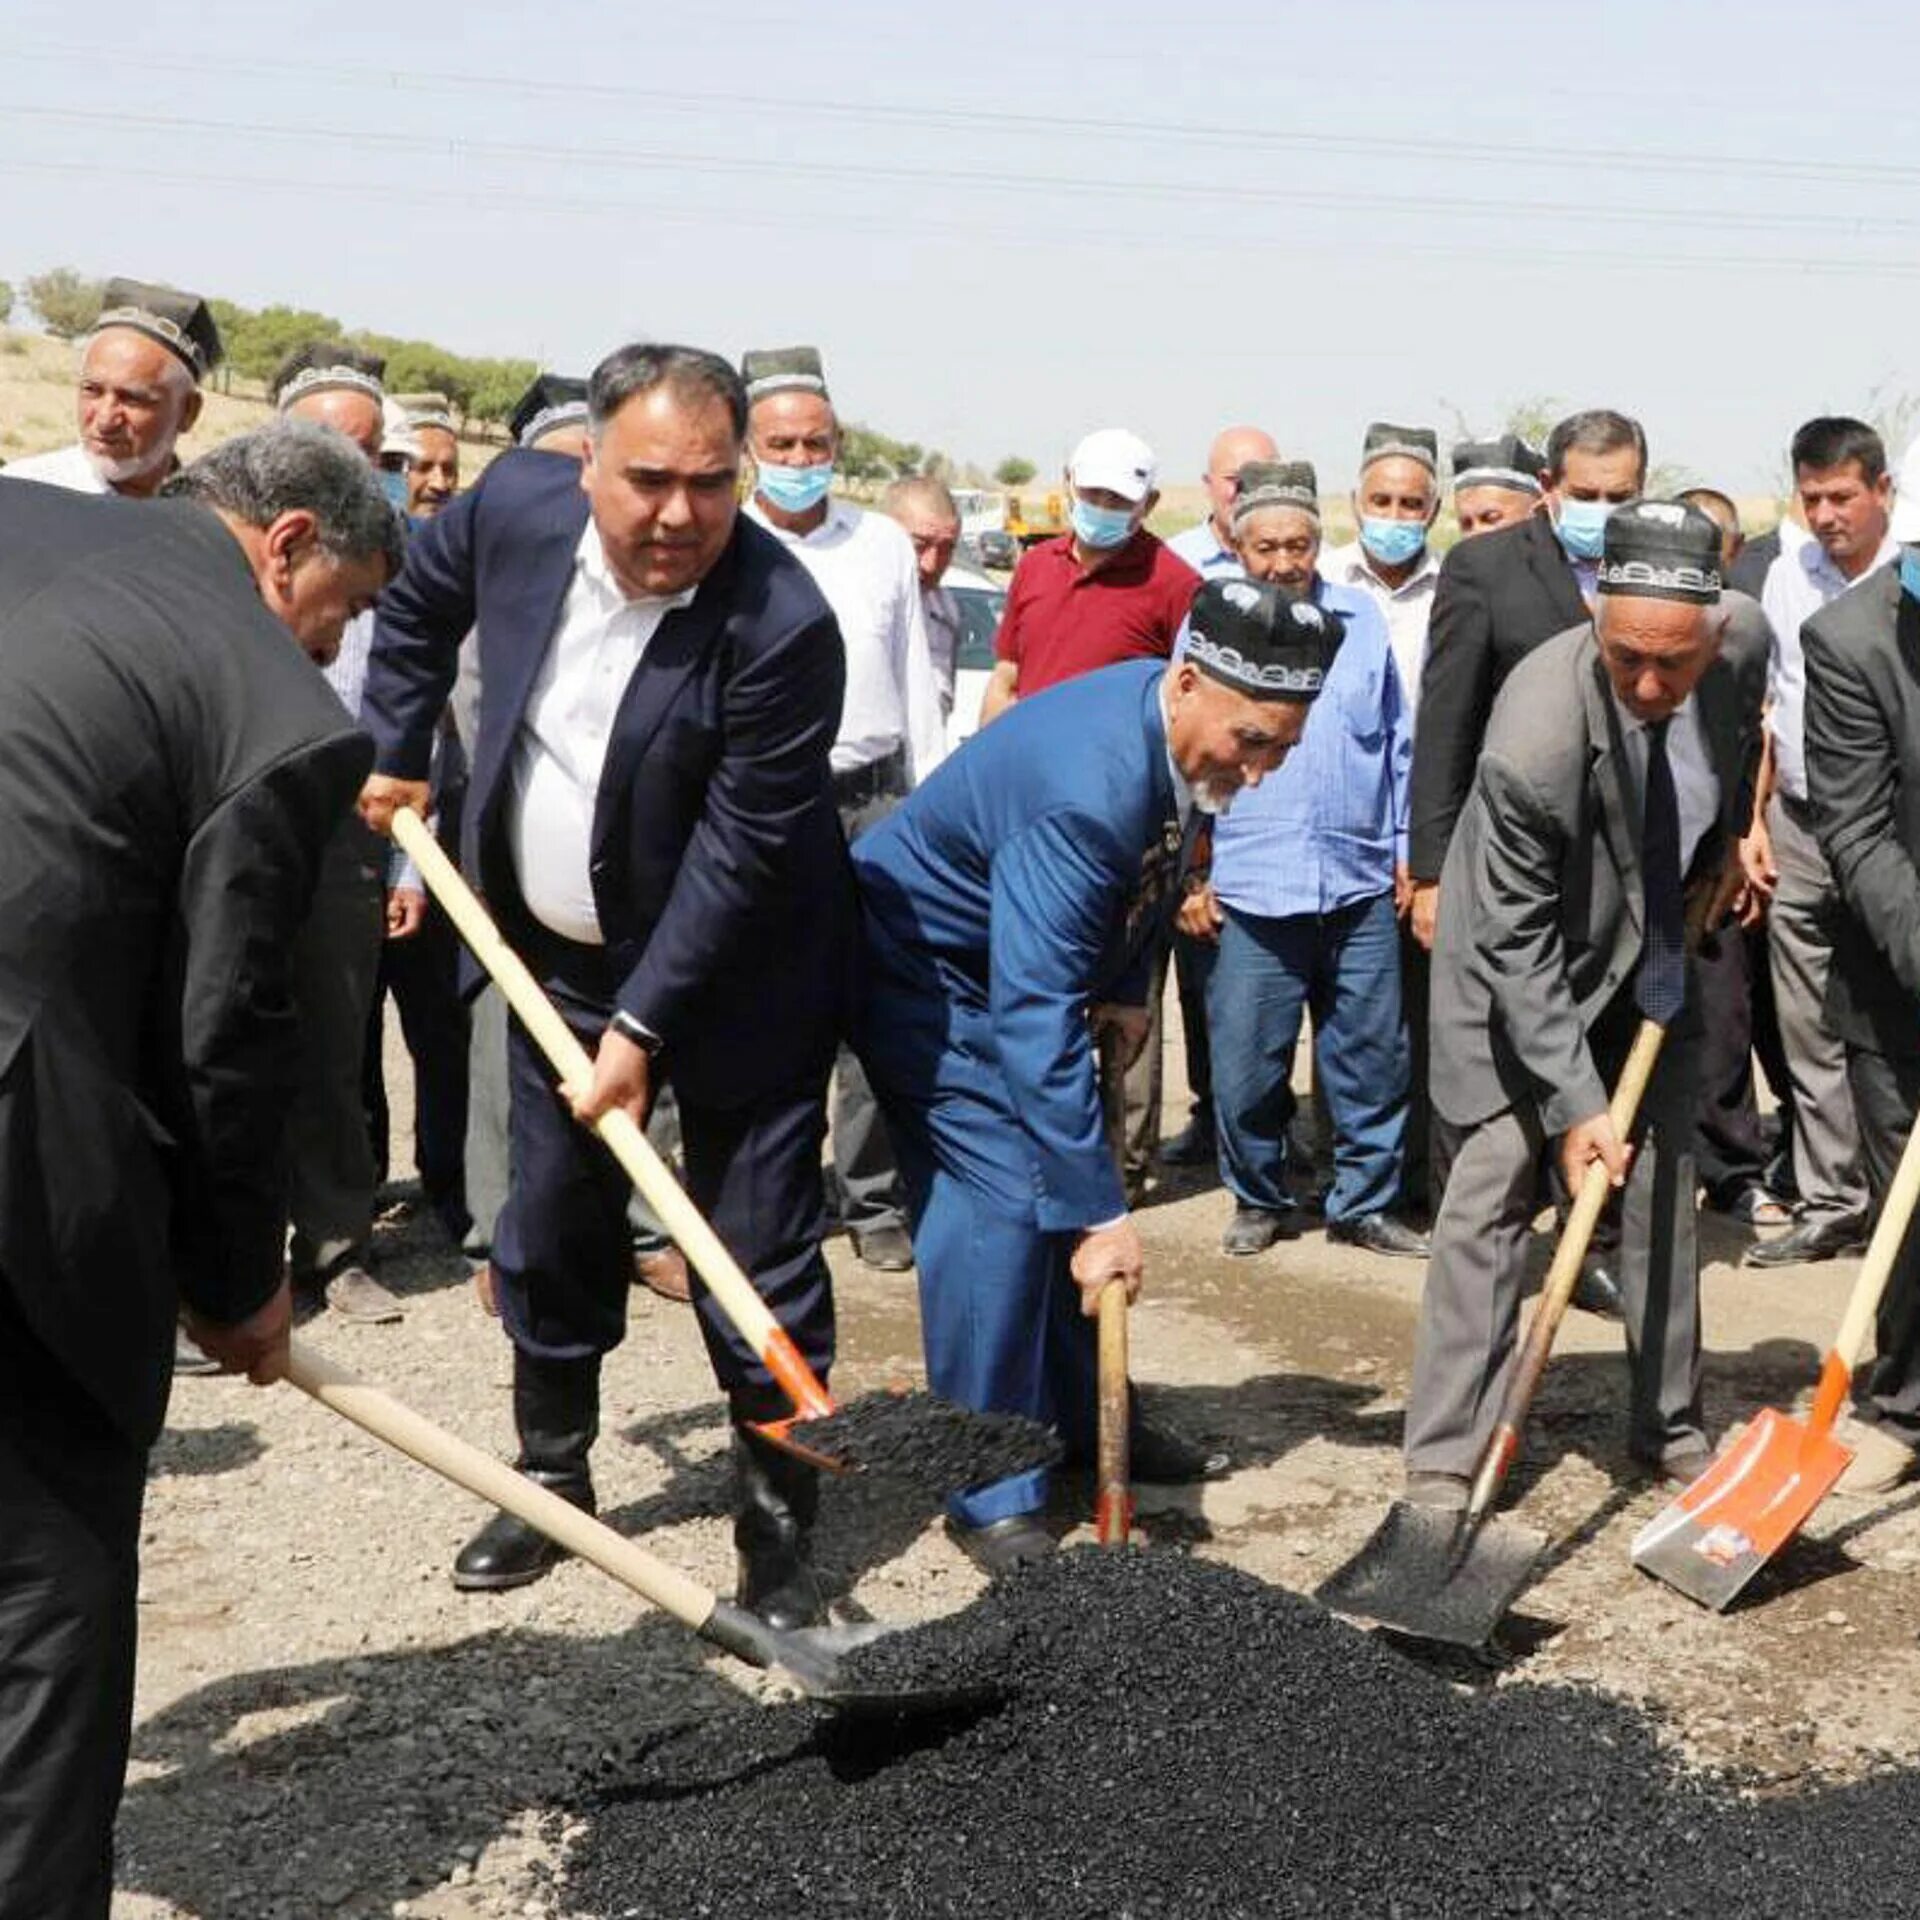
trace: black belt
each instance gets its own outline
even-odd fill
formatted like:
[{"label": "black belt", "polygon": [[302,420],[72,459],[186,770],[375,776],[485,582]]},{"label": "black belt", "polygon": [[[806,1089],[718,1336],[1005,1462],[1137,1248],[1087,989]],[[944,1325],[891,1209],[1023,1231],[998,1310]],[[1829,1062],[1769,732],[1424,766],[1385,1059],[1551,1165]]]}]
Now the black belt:
[{"label": "black belt", "polygon": [[904,796],[907,790],[905,749],[898,748],[891,753],[857,768],[832,774],[832,785],[836,805],[843,810],[863,806],[878,798]]}]

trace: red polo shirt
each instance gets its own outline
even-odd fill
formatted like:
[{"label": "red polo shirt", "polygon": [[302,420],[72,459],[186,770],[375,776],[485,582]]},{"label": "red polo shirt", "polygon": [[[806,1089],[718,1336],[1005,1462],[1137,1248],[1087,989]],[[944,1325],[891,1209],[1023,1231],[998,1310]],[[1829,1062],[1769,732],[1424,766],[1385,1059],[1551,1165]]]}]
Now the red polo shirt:
[{"label": "red polo shirt", "polygon": [[1018,665],[1017,693],[1023,698],[1078,675],[1131,658],[1168,657],[1201,580],[1197,573],[1142,527],[1109,563],[1090,573],[1075,560],[1071,535],[1059,536],[1027,550],[1016,567],[994,645],[998,659]]}]

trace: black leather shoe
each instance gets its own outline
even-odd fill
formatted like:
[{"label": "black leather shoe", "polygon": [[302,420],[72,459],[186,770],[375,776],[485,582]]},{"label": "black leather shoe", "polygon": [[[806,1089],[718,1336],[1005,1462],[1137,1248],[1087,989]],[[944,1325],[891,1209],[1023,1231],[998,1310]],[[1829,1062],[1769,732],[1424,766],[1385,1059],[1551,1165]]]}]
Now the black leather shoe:
[{"label": "black leather shoe", "polygon": [[870,1269],[882,1272],[905,1272],[913,1269],[914,1261],[912,1244],[906,1229],[896,1224],[887,1224],[864,1230],[858,1228],[851,1230],[855,1254]]},{"label": "black leather shoe", "polygon": [[993,1580],[1040,1561],[1057,1551],[1057,1543],[1033,1514],[1020,1514],[973,1528],[949,1518],[946,1524],[949,1535],[983,1573]]},{"label": "black leather shoe", "polygon": [[1297,1237],[1298,1227],[1289,1213],[1254,1207],[1243,1203],[1238,1205],[1222,1236],[1221,1246],[1224,1253],[1238,1257],[1251,1256],[1266,1250],[1282,1239]]},{"label": "black leather shoe", "polygon": [[1129,1478],[1136,1483],[1163,1485],[1195,1484],[1221,1477],[1230,1468],[1229,1456],[1223,1451],[1209,1450],[1160,1425],[1136,1416],[1129,1430]]},{"label": "black leather shoe", "polygon": [[736,1484],[737,1603],[780,1633],[822,1624],[827,1616],[826,1598],[810,1559],[811,1531],[817,1509],[818,1475],[813,1468],[742,1426],[735,1425],[733,1447]]},{"label": "black leather shoe", "polygon": [[1864,1233],[1864,1224],[1855,1218],[1801,1223],[1776,1238],[1756,1242],[1745,1250],[1740,1264],[1748,1268],[1771,1269],[1830,1260],[1858,1246]]},{"label": "black leather shoe", "polygon": [[1609,1268],[1601,1261],[1591,1259],[1584,1264],[1571,1296],[1571,1303],[1592,1314],[1618,1320],[1624,1317],[1623,1301],[1617,1284]]},{"label": "black leather shoe", "polygon": [[[596,1510],[587,1461],[598,1430],[599,1358],[561,1361],[538,1359],[515,1349],[512,1405],[520,1446],[518,1469],[528,1478],[590,1514]],[[461,1591],[500,1591],[526,1585],[540,1578],[567,1556],[565,1550],[514,1516],[501,1511],[459,1553],[452,1572],[453,1585]]]},{"label": "black leather shoe", "polygon": [[1195,1116],[1185,1128],[1161,1144],[1159,1157],[1163,1164],[1178,1167],[1192,1167],[1214,1164],[1218,1151],[1217,1133],[1210,1114],[1203,1113]]},{"label": "black leather shoe", "polygon": [[1374,1254],[1423,1260],[1430,1257],[1430,1246],[1427,1238],[1391,1215],[1381,1212],[1327,1223],[1327,1234],[1330,1241],[1351,1245]]},{"label": "black leather shoe", "polygon": [[[459,1553],[453,1566],[452,1583],[459,1591],[505,1591],[533,1583],[569,1556],[567,1550],[517,1517],[504,1511],[496,1513]],[[589,1513],[596,1511],[592,1489],[573,1480],[534,1472],[526,1476]]]}]

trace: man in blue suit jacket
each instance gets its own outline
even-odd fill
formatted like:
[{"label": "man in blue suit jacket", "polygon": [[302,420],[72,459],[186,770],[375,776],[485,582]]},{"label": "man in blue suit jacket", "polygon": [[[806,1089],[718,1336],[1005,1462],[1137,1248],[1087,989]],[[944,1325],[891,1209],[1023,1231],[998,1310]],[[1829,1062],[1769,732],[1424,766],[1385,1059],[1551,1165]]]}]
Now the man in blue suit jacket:
[{"label": "man in blue suit jacket", "polygon": [[[1191,827],[1277,766],[1298,738],[1324,671],[1325,622],[1316,608],[1268,585],[1214,580],[1194,600],[1188,656],[1180,663],[1124,662],[1019,703],[947,762],[853,851],[865,915],[866,964],[855,1038],[892,1130],[910,1200],[930,1383],[936,1392],[977,1409],[1019,1412],[1058,1424],[1071,1449],[1091,1450],[1095,1350],[1088,1319],[1100,1290],[1117,1279],[1137,1293],[1144,1258],[1104,1132],[1093,1027],[1113,1022],[1138,1046],[1144,1034],[1145,945],[1179,883]],[[1035,1516],[1046,1498],[1044,1471],[1008,1478],[952,1502],[948,1522],[958,1542],[992,1574],[1052,1548]],[[1198,1478],[1206,1457],[1151,1429],[1136,1429],[1136,1478]]]},{"label": "man in blue suit jacket", "polygon": [[[620,348],[593,373],[587,458],[511,452],[419,534],[381,607],[363,710],[378,756],[363,808],[376,826],[422,798],[434,727],[454,681],[460,640],[478,623],[482,694],[462,845],[467,872],[594,1055],[593,1081],[555,1098],[545,1062],[516,1025],[510,1046],[512,1180],[492,1249],[496,1292],[514,1351],[521,1469],[589,1510],[600,1358],[623,1338],[631,1273],[624,1176],[584,1126],[618,1104],[642,1118],[663,1073],[680,1101],[690,1191],[817,1373],[827,1373],[833,1340],[820,1173],[826,1079],[844,1009],[854,901],[827,768],[845,687],[843,649],[832,614],[803,567],[736,511],[746,395],[725,361],[686,347]],[[702,1330],[736,1424],[742,1600],[782,1626],[822,1613],[807,1555],[816,1491],[812,1474],[744,1430],[791,1407],[701,1288]],[[501,1514],[459,1556],[455,1584],[491,1590],[538,1578],[558,1555],[545,1539]]]}]

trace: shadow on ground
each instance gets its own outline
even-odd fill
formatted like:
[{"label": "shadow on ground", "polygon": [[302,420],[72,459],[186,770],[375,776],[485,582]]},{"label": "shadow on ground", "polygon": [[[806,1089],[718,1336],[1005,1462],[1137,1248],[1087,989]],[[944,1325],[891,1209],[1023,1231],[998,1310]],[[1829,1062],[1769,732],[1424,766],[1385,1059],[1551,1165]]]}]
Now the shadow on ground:
[{"label": "shadow on ground", "polygon": [[308,1920],[317,1913],[377,1917],[464,1869],[525,1810],[561,1804],[638,1735],[741,1702],[740,1694],[702,1669],[703,1645],[671,1623],[650,1616],[616,1638],[579,1639],[503,1630],[446,1646],[292,1665],[222,1679],[185,1697],[134,1728],[134,1767],[119,1823],[118,1887],[163,1899],[206,1920]]}]

